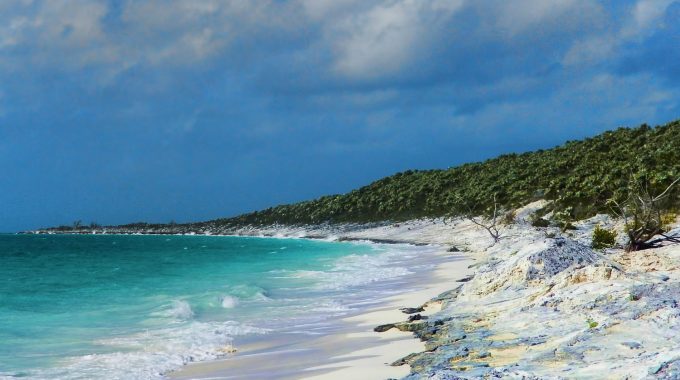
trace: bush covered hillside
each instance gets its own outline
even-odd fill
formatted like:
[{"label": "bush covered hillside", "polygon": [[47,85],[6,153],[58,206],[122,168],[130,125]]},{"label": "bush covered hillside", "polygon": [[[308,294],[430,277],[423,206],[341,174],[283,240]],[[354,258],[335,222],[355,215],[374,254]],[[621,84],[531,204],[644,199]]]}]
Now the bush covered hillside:
[{"label": "bush covered hillside", "polygon": [[[315,200],[289,205],[285,205],[214,222],[232,225],[252,224],[257,225],[278,223],[297,224],[332,222],[367,222],[391,220],[396,221],[424,217],[435,217],[460,214],[471,210],[481,214],[492,206],[494,194],[499,205],[506,209],[517,207],[539,198],[554,200],[553,207],[567,218],[583,218],[598,212],[608,212],[607,200],[612,199],[622,200],[627,196],[629,184],[634,181],[648,185],[651,192],[661,191],[680,175],[680,120],[654,128],[644,125],[637,128],[622,128],[580,141],[570,141],[556,148],[520,154],[508,154],[482,162],[465,164],[445,170],[407,171],[390,176],[343,195],[326,196]],[[674,208],[677,204],[678,197],[676,193],[671,199]]]}]

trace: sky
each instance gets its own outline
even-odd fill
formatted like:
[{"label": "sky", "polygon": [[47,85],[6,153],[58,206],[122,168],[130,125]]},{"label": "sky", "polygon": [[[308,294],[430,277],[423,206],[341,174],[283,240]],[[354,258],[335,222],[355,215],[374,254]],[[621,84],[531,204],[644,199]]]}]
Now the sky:
[{"label": "sky", "polygon": [[445,168],[502,154],[545,148],[622,126],[657,125],[680,117],[680,1],[662,0],[428,0],[245,0],[223,1],[3,0],[0,4],[0,231],[16,231],[81,221],[107,224],[206,220],[350,190],[387,175],[410,169]]}]

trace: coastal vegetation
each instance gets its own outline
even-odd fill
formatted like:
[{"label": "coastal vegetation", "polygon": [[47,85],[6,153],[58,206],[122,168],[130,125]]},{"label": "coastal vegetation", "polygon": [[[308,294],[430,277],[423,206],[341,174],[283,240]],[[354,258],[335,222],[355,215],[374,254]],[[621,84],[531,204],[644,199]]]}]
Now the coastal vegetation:
[{"label": "coastal vegetation", "polygon": [[[487,229],[495,244],[501,236],[497,226],[514,219],[514,209],[540,199],[548,200],[547,205],[530,216],[531,224],[536,227],[556,226],[565,231],[574,228],[572,222],[603,212],[624,219],[629,240],[628,249],[635,250],[654,245],[653,237],[664,231],[665,220],[678,211],[680,204],[679,182],[680,176],[680,120],[660,126],[652,127],[645,124],[635,128],[621,128],[579,141],[569,141],[555,148],[518,154],[507,154],[483,162],[469,163],[443,170],[410,170],[380,179],[368,185],[341,195],[331,195],[308,201],[274,207],[234,217],[194,223],[151,224],[142,222],[113,227],[119,231],[154,233],[191,233],[205,231],[224,233],[237,228],[282,225],[294,226],[348,223],[371,223],[398,222],[421,218],[464,217]],[[56,232],[87,231],[88,227],[78,221],[72,225],[49,229]],[[610,236],[600,230],[594,243],[603,247],[612,244]]]},{"label": "coastal vegetation", "polygon": [[593,230],[592,243],[592,247],[595,249],[602,249],[612,247],[616,242],[616,232],[611,230],[606,229],[599,226],[595,226],[597,227]]},{"label": "coastal vegetation", "polygon": [[[410,170],[384,178],[343,195],[333,195],[295,204],[279,206],[213,222],[232,225],[309,224],[357,222],[399,221],[427,217],[463,216],[472,209],[480,215],[491,216],[496,205],[508,211],[540,198],[552,201],[536,220],[540,224],[547,223],[539,217],[552,212],[551,220],[568,230],[571,221],[601,213],[612,213],[611,202],[624,203],[635,190],[630,183],[640,184],[651,194],[660,194],[674,180],[680,176],[680,120],[660,126],[652,127],[645,124],[635,128],[621,128],[579,141],[569,141],[555,148],[519,154],[507,154],[482,162],[470,163],[442,170]],[[671,189],[663,202],[657,205],[662,210],[676,210],[679,204],[677,189]]]}]

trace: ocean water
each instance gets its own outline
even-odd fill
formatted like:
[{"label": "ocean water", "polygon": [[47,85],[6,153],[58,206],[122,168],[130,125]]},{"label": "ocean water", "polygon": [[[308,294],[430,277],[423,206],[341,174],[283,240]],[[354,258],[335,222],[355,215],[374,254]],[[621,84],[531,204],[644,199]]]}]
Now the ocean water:
[{"label": "ocean water", "polygon": [[363,243],[345,243],[291,239],[203,236],[0,235],[0,378],[71,379],[155,379],[188,363],[216,359],[228,354],[236,338],[286,332],[322,334],[340,317],[362,309],[397,291],[399,281],[433,266],[426,249],[403,245],[386,246]]}]

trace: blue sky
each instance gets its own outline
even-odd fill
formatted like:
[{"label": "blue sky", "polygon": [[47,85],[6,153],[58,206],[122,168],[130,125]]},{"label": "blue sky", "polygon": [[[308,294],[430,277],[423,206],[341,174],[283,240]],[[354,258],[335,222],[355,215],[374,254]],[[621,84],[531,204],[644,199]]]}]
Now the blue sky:
[{"label": "blue sky", "polygon": [[443,168],[508,152],[544,148],[620,126],[663,123],[680,117],[680,2],[667,0],[607,1],[551,0],[396,0],[192,1],[4,0],[0,7],[0,232],[82,221],[115,224],[143,220],[156,222],[204,220],[348,190],[393,173],[409,169]]}]

